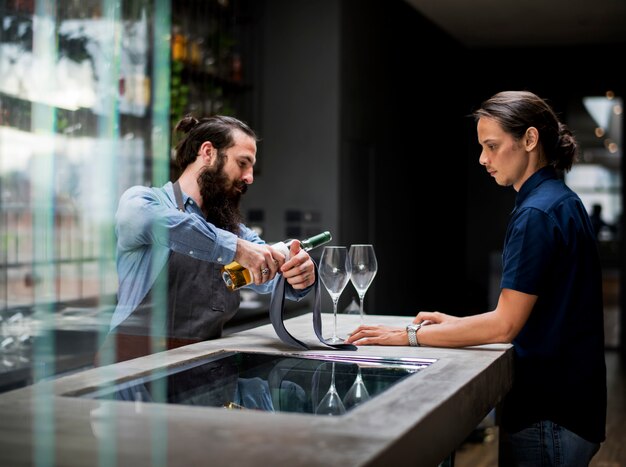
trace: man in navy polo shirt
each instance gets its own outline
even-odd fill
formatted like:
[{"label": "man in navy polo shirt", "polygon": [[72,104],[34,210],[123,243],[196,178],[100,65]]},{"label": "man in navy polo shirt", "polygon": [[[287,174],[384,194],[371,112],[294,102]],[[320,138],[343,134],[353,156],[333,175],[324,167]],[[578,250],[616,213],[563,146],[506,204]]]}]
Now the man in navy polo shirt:
[{"label": "man in navy polo shirt", "polygon": [[420,312],[407,328],[380,326],[359,326],[347,341],[359,345],[420,345],[456,347],[493,343],[512,343],[515,351],[515,375],[512,389],[503,402],[501,432],[509,445],[512,464],[522,466],[587,466],[605,438],[607,398],[601,270],[595,234],[587,212],[579,197],[564,183],[560,174],[570,169],[577,156],[577,143],[571,132],[543,99],[528,91],[509,91],[499,93],[487,100],[474,112],[479,143],[483,147],[479,161],[500,186],[513,186],[518,196],[507,230],[502,257],[503,270],[499,300],[495,310],[461,318],[437,312]]}]

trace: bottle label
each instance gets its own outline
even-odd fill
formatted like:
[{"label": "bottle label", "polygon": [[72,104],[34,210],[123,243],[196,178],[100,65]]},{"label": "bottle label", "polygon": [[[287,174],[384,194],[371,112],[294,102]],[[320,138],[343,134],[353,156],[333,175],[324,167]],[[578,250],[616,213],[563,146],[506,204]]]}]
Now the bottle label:
[{"label": "bottle label", "polygon": [[222,277],[228,289],[233,291],[252,282],[252,278],[250,272],[236,261],[235,260],[222,268]]}]

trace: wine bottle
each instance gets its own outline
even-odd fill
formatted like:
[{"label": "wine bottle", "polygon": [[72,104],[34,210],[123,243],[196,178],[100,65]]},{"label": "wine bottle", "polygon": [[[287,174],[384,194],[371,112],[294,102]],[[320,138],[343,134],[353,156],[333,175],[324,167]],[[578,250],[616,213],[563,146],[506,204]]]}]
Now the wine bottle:
[{"label": "wine bottle", "polygon": [[[249,270],[245,268],[235,261],[234,261],[222,267],[222,277],[228,289],[232,291],[252,283],[252,276]],[[308,252],[312,249],[327,243],[332,239],[330,232],[326,231],[304,240],[289,239],[272,245],[272,247],[277,249],[285,255],[287,261],[290,255],[290,249],[291,245],[294,241],[298,241],[302,249]]]}]

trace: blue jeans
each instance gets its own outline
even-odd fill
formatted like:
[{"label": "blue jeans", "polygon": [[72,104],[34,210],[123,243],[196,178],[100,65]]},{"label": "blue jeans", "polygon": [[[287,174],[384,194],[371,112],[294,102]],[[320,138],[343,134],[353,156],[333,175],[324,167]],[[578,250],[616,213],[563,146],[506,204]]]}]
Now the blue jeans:
[{"label": "blue jeans", "polygon": [[511,454],[516,466],[521,467],[542,467],[546,466],[563,467],[587,467],[590,461],[600,448],[600,443],[593,443],[586,440],[572,432],[550,421],[542,421],[533,424],[529,427],[515,433],[508,433]]}]

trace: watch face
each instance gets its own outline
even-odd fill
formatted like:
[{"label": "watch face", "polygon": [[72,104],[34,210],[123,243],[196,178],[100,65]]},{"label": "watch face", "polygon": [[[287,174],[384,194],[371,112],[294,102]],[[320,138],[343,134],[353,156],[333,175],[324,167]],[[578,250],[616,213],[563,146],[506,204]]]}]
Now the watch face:
[{"label": "watch face", "polygon": [[406,329],[409,330],[413,331],[417,331],[418,327],[418,325],[414,324],[409,324],[411,325],[407,325]]}]

